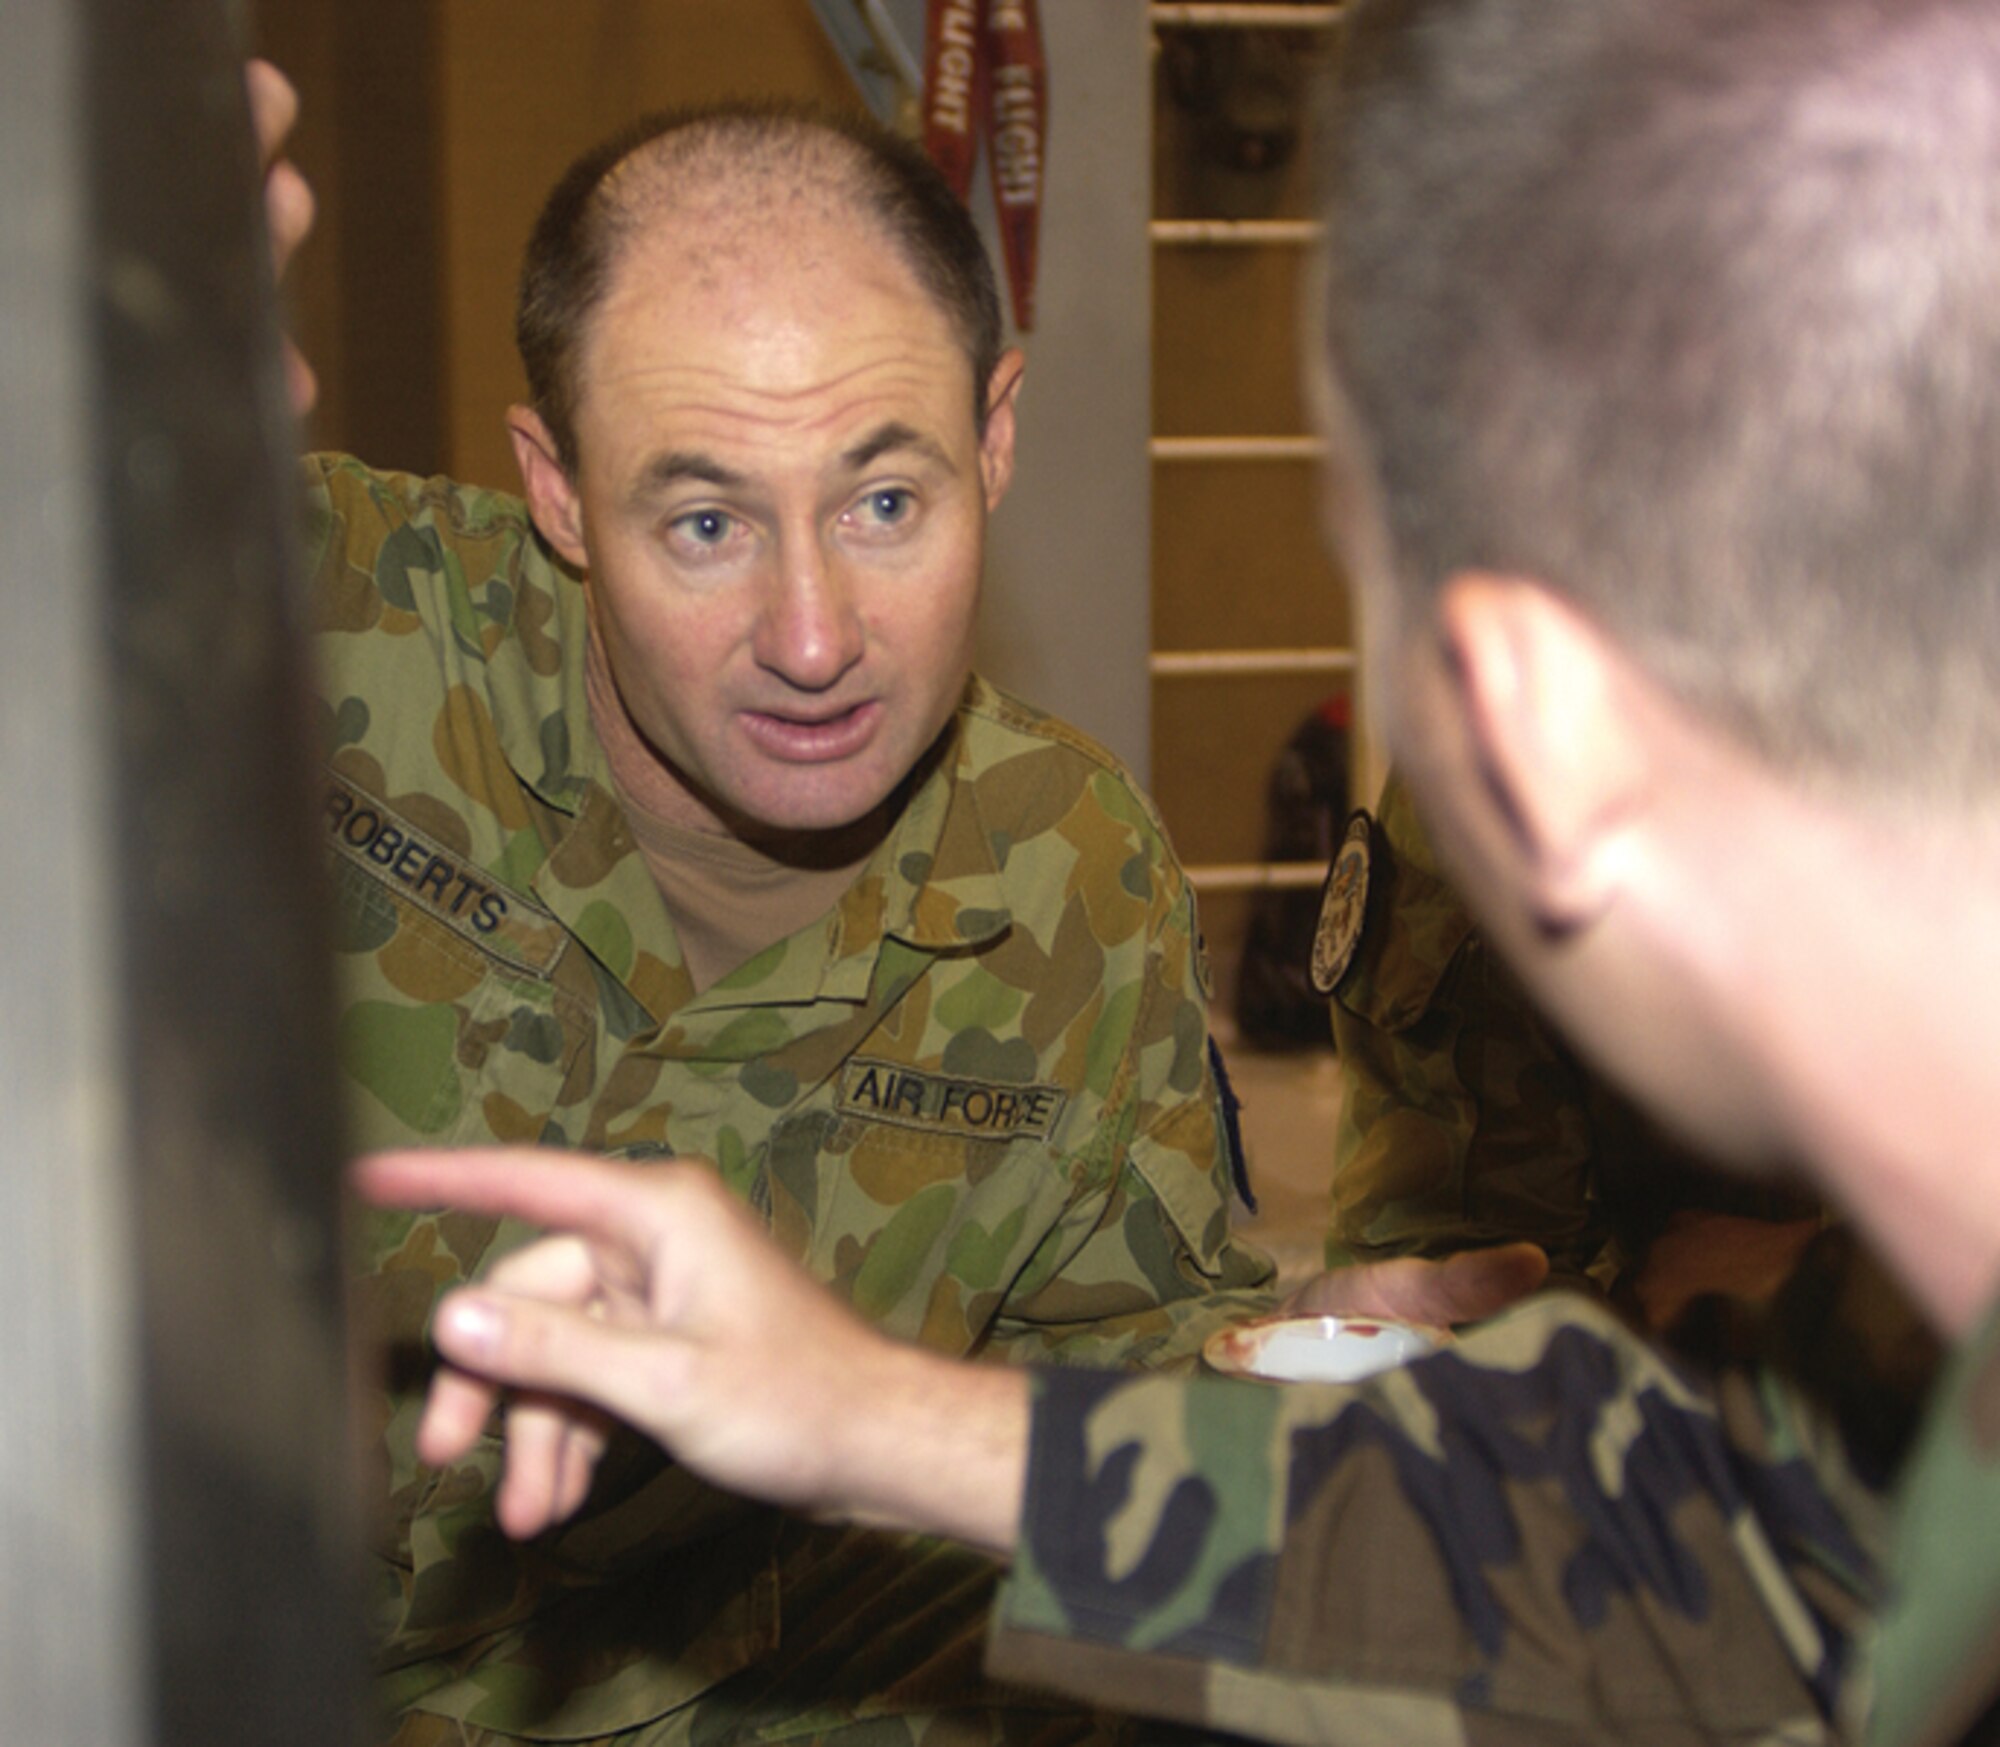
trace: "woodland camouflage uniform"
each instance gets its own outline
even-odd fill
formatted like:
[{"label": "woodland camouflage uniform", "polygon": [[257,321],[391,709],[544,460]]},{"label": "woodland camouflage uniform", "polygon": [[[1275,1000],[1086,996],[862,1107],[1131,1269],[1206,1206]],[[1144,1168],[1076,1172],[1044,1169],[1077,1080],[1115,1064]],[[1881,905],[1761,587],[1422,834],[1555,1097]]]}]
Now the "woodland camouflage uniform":
[{"label": "woodland camouflage uniform", "polygon": [[[1550,1292],[1417,1363],[1355,1387],[1042,1373],[1037,1379],[1023,1535],[995,1622],[991,1670],[1172,1723],[1284,1741],[1458,1747],[1601,1743],[2000,1742],[2000,1579],[1976,1526],[2000,1510],[2000,1316],[1941,1369],[1937,1339],[1847,1230],[1823,1230],[1769,1308],[1699,1300],[1664,1353],[1588,1292]],[[1795,1192],[1715,1178],[1674,1153],[1545,1027],[1441,878],[1400,782],[1390,782],[1374,841],[1367,922],[1335,1005],[1347,1092],[1331,1253],[1336,1262],[1527,1238],[1547,1244],[1570,1280],[1605,1279],[1675,1205],[1796,1217]]]},{"label": "woodland camouflage uniform", "polygon": [[1709,1300],[1699,1372],[1663,1355],[1587,1293],[1549,1293],[1406,1368],[1348,1387],[1043,1372],[1037,1382],[1023,1534],[997,1619],[991,1667],[1113,1707],[1278,1741],[1455,1747],[1537,1743],[1866,1743],[1889,1747],[2000,1739],[2000,1574],[1980,1529],[2000,1511],[2000,1316],[1959,1350],[1933,1396],[1937,1343],[1844,1230],[1823,1232],[1767,1313]]},{"label": "woodland camouflage uniform", "polygon": [[[1211,1064],[1194,902],[1149,806],[1111,758],[1080,735],[975,681],[932,756],[907,780],[900,820],[833,911],[697,995],[620,808],[584,702],[582,589],[541,548],[518,500],[327,458],[309,463],[313,570],[329,756],[323,819],[334,871],[341,982],[339,1040],[358,1144],[562,1144],[628,1158],[705,1156],[813,1274],[886,1330],[956,1355],[1155,1366],[1186,1364],[1216,1325],[1268,1307],[1268,1264],[1230,1241],[1228,1203],[1234,1158]],[[461,1740],[458,1722],[507,1738],[785,1738],[885,1715],[910,1739],[955,1705],[992,1703],[975,1685],[991,1568],[968,1554],[807,1527],[711,1493],[635,1441],[611,1460],[580,1520],[524,1549],[507,1542],[490,1514],[498,1443],[439,1473],[415,1460],[425,1324],[435,1299],[522,1235],[465,1216],[370,1215],[358,1304],[392,1357],[379,1424],[387,1511],[374,1611],[389,1710],[419,1707],[405,1739]]]}]

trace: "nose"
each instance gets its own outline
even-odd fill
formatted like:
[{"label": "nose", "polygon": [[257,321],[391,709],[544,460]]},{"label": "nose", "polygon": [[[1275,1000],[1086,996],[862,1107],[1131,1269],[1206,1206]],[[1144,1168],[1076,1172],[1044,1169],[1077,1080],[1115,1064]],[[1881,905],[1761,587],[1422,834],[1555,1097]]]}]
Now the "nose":
[{"label": "nose", "polygon": [[818,539],[809,536],[782,541],[777,570],[759,616],[752,647],[759,664],[800,691],[821,692],[831,689],[863,654],[864,632],[851,581],[839,559],[830,559]]}]

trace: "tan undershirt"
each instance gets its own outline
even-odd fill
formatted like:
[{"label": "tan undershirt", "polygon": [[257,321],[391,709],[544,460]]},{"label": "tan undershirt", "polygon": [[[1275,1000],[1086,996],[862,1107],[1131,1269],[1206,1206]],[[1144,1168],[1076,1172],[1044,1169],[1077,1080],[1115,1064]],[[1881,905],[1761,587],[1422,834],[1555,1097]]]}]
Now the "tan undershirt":
[{"label": "tan undershirt", "polygon": [[825,915],[859,875],[882,836],[881,820],[875,814],[835,834],[812,833],[799,844],[795,859],[780,858],[728,834],[674,825],[641,811],[628,794],[620,794],[638,848],[665,900],[697,992],[702,991],[765,949]]}]

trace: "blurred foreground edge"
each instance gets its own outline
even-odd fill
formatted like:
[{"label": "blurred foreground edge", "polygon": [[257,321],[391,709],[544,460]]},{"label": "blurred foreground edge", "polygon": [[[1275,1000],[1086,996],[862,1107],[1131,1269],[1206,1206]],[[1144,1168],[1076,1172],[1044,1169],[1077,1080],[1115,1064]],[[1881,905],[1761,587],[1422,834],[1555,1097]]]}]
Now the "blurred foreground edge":
[{"label": "blurred foreground edge", "polygon": [[361,1739],[360,1586],[340,1310],[339,1161],[319,872],[307,821],[310,715],[292,551],[294,494],[234,15],[220,0],[12,0],[0,77],[0,481],[6,623],[0,635],[0,792],[8,809],[0,910],[6,980],[0,1010],[0,1381],[0,1706],[9,1739],[50,1747],[354,1743]]}]

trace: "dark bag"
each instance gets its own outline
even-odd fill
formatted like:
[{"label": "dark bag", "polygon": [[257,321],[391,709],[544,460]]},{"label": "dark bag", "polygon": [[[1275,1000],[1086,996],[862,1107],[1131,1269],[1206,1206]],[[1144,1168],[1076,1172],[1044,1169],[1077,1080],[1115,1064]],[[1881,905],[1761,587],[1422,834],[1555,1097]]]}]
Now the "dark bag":
[{"label": "dark bag", "polygon": [[[1310,988],[1308,967],[1320,906],[1319,883],[1301,888],[1264,888],[1255,894],[1235,991],[1235,1013],[1241,1040],[1259,1049],[1282,1050],[1333,1045],[1326,999]],[[1330,862],[1349,811],[1350,699],[1343,693],[1328,697],[1295,731],[1277,758],[1267,787],[1267,830],[1263,857],[1270,862]]]}]

